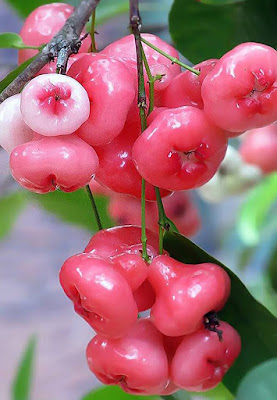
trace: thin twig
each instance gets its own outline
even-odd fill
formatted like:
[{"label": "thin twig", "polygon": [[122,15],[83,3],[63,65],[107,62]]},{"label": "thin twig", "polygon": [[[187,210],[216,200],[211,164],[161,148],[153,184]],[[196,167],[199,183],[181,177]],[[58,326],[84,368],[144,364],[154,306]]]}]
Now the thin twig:
[{"label": "thin twig", "polygon": [[81,43],[80,36],[83,29],[90,16],[100,1],[101,0],[82,0],[78,6],[75,9],[71,16],[68,18],[63,27],[54,37],[42,50],[37,56],[32,63],[7,86],[0,95],[0,103],[9,97],[20,92],[26,83],[36,75],[44,65],[51,61],[56,57],[58,57],[57,66],[61,73],[65,72],[68,59],[69,56],[74,53],[78,53]]},{"label": "thin twig", "polygon": [[102,223],[100,217],[95,200],[89,185],[87,185],[86,188],[89,198],[90,199],[93,210],[95,217],[98,228],[99,231],[103,229]]}]

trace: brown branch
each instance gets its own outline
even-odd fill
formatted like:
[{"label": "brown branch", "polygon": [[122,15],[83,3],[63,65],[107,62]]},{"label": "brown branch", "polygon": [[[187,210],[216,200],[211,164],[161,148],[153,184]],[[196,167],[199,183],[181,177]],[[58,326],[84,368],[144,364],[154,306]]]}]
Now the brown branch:
[{"label": "brown branch", "polygon": [[77,53],[81,45],[80,35],[86,23],[89,19],[93,11],[101,0],[82,0],[68,19],[63,27],[43,49],[37,56],[32,63],[7,86],[0,95],[0,103],[9,97],[20,92],[26,83],[36,75],[44,65],[53,60],[57,56],[57,67],[61,73],[65,73],[68,58],[72,53]]}]

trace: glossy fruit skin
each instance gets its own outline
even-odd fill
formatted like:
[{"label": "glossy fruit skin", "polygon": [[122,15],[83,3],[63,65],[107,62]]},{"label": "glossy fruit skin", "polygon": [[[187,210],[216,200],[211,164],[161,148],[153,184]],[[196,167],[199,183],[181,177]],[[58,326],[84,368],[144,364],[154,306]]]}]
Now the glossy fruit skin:
[{"label": "glossy fruit skin", "polygon": [[132,325],[136,322],[138,310],[128,283],[113,268],[112,263],[100,257],[96,257],[90,254],[83,253],[70,257],[63,265],[60,272],[60,282],[66,294],[73,301],[75,311],[86,320],[95,331],[106,337],[119,337],[125,334]]},{"label": "glossy fruit skin", "polygon": [[[142,247],[141,242],[141,227],[129,225],[130,226],[118,226],[97,232],[90,240],[84,251],[91,254],[105,258],[114,259],[125,254],[132,254],[141,255],[141,251]],[[147,250],[148,254],[152,259],[158,255],[159,241],[157,234],[147,229]]]},{"label": "glossy fruit skin", "polygon": [[98,158],[93,148],[91,147],[81,139],[75,135],[52,137],[45,137],[37,135],[35,140],[16,147],[12,152],[10,158],[10,166],[12,175],[19,184],[33,192],[40,193],[45,193],[53,191],[58,188],[66,192],[70,192],[78,189],[84,186],[90,182],[92,175],[96,172],[98,165]]},{"label": "glossy fruit skin", "polygon": [[81,59],[73,63],[67,74],[77,80],[86,89],[91,103],[90,108],[90,115],[88,119],[77,132],[78,135],[91,145],[102,145],[108,143],[120,133],[124,126],[129,111],[134,101],[136,93],[136,82],[133,76],[125,65],[119,61],[101,54],[92,53],[82,57]]},{"label": "glossy fruit skin", "polygon": [[9,153],[17,146],[32,140],[34,133],[31,128],[26,125],[21,114],[20,109],[21,95],[17,94],[10,97],[0,104],[0,124],[1,128],[0,133],[0,146]]},{"label": "glossy fruit skin", "polygon": [[166,107],[170,108],[174,108],[184,106],[194,106],[200,109],[204,109],[204,106],[201,94],[201,90],[202,84],[205,78],[214,68],[218,60],[216,59],[210,59],[202,62],[194,66],[193,68],[200,71],[200,75],[199,76],[188,70],[186,70],[175,76],[164,91],[160,100],[160,105]]},{"label": "glossy fruit skin", "polygon": [[[136,56],[135,42],[132,35],[128,35],[114,42],[106,47],[102,52],[107,55],[119,60],[123,61],[132,71],[136,71],[136,65],[137,61]],[[170,71],[173,76],[177,75],[181,70],[180,66],[176,64],[172,64],[170,60],[157,52],[148,46],[144,44],[142,44],[146,57],[150,67],[153,65],[164,65],[168,67]],[[179,58],[178,51],[158,37],[154,35],[150,34],[142,34],[141,36],[145,39],[171,56],[178,59]]]},{"label": "glossy fruit skin", "polygon": [[24,120],[27,125],[36,132],[45,136],[50,136],[67,135],[76,131],[89,117],[90,105],[88,96],[84,88],[75,80],[65,75],[55,74],[44,74],[34,78],[26,85],[21,94],[21,112]]},{"label": "glossy fruit skin", "polygon": [[277,52],[272,48],[262,44],[249,42],[241,44],[237,46],[232,50],[225,54],[219,61],[211,73],[204,79],[201,92],[204,103],[204,110],[208,117],[218,126],[228,131],[240,133],[250,129],[257,128],[273,123],[277,118]]},{"label": "glossy fruit skin", "polygon": [[167,385],[168,379],[168,363],[165,351],[164,351],[162,334],[156,329],[148,319],[140,319],[136,323],[123,338],[119,339],[102,338],[100,335],[95,336],[89,344],[87,348],[87,356],[88,364],[90,369],[102,383],[110,385],[115,384],[119,385],[125,392],[138,395],[141,394],[156,394],[163,391]]},{"label": "glossy fruit skin", "polygon": [[234,362],[240,353],[241,345],[240,337],[236,330],[225,322],[220,322],[220,328],[223,332],[223,340],[219,341],[217,334],[206,329],[202,328],[198,331],[184,337],[181,343],[177,349],[172,361],[170,369],[170,376],[173,382],[182,389],[190,391],[199,392],[205,391],[214,388],[222,379],[224,375]]},{"label": "glossy fruit skin", "polygon": [[230,278],[222,268],[215,264],[207,263],[195,265],[183,264],[166,255],[162,255],[155,258],[149,267],[148,279],[156,294],[156,300],[151,310],[151,320],[158,330],[167,336],[179,336],[186,335],[195,331],[203,324],[203,318],[205,314],[211,311],[218,311],[222,309],[229,296],[230,290]]},{"label": "glossy fruit skin", "polygon": [[[54,75],[56,72],[56,63],[55,61],[51,61],[42,68],[37,75],[53,73]],[[68,73],[68,71],[73,63],[80,59],[85,55],[90,54],[83,52],[85,53],[80,53],[71,55],[68,59],[66,71],[67,70]]]},{"label": "glossy fruit skin", "polygon": [[277,124],[271,124],[271,125],[258,129],[254,129],[247,132],[243,140],[239,150],[242,157],[245,162],[252,164],[260,168],[265,174],[273,172],[277,170]]},{"label": "glossy fruit skin", "polygon": [[[132,289],[135,300],[139,311],[143,311],[149,309],[153,304],[155,300],[155,294],[147,279],[149,270],[149,266],[142,261],[141,254],[142,250],[141,239],[141,227],[130,225],[128,226],[118,226],[100,231],[93,236],[84,251],[93,255],[107,259],[114,263],[114,267],[124,278]],[[147,229],[147,253],[152,261],[158,254],[159,247],[157,234]]]},{"label": "glossy fruit skin", "polygon": [[[180,190],[191,189],[202,185],[208,181],[213,176],[224,157],[227,147],[227,138],[224,132],[219,128],[211,124],[202,111],[194,107],[185,106],[178,108],[165,110],[160,113],[138,139],[134,143],[132,155],[137,169],[141,176],[153,185],[169,190]],[[147,148],[147,152],[143,150]]]},{"label": "glossy fruit skin", "polygon": [[[25,44],[32,46],[39,46],[43,44],[47,44],[63,26],[75,8],[65,3],[52,3],[50,4],[43,5],[37,8],[27,17],[21,30],[20,35]],[[37,54],[37,50],[25,49],[19,51],[18,63],[20,64]],[[88,37],[83,41],[79,52],[86,52],[89,48],[91,41],[90,37]],[[85,35],[85,31],[82,31],[81,37]]]},{"label": "glossy fruit skin", "polygon": [[[139,122],[128,118],[128,120],[120,134],[108,144],[101,146],[97,146],[95,149],[99,158],[99,168],[95,177],[97,182],[113,191],[121,193],[129,194],[138,198],[141,198],[141,177],[136,168],[133,160],[132,153],[133,144],[140,134],[141,130]],[[146,181],[146,200],[155,201],[156,197],[154,187]],[[161,192],[162,197],[166,196],[171,192],[163,190]]]}]

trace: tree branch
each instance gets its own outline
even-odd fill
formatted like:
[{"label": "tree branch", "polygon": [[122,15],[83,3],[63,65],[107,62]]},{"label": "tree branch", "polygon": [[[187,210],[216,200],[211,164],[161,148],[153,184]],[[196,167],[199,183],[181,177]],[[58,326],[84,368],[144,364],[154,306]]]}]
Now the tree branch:
[{"label": "tree branch", "polygon": [[44,65],[58,57],[57,62],[57,68],[61,73],[65,73],[68,57],[74,53],[78,53],[81,43],[80,35],[86,23],[89,19],[93,11],[101,0],[82,0],[68,19],[63,27],[43,49],[37,56],[31,64],[8,85],[0,95],[0,103],[9,97],[20,92],[26,83],[37,74]]}]

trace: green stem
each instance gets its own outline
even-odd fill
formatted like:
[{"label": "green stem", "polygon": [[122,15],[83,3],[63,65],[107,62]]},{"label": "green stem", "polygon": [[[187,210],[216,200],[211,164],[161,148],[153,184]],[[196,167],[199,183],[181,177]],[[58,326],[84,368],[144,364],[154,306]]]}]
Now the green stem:
[{"label": "green stem", "polygon": [[93,53],[97,52],[97,49],[95,39],[95,25],[96,13],[96,9],[94,9],[92,13],[91,22],[91,28],[90,32],[91,40],[90,52],[94,52]]},{"label": "green stem", "polygon": [[147,74],[148,78],[149,90],[149,104],[148,115],[153,111],[154,107],[154,89],[155,77],[153,77],[147,60],[145,53],[142,46],[142,55],[143,61]]},{"label": "green stem", "polygon": [[162,50],[157,47],[143,38],[141,38],[141,41],[156,51],[170,60],[171,60],[172,63],[177,64],[186,69],[197,75],[200,75],[200,71],[193,68],[182,62],[176,58],[173,57],[169,55]]},{"label": "green stem", "polygon": [[[138,4],[138,0],[130,0],[130,27],[135,39],[135,43],[137,59],[138,88],[138,103],[141,125],[141,133],[147,128],[147,122],[145,110],[147,106],[146,103],[146,97],[144,80],[143,65],[143,60],[141,38],[140,34],[141,18],[139,12]],[[147,237],[146,233],[145,212],[145,181],[146,180],[142,179],[141,202],[141,230],[142,252],[142,256],[145,261],[149,261],[149,257],[147,253]]]},{"label": "green stem", "polygon": [[88,195],[92,205],[93,210],[97,224],[98,228],[98,230],[102,230],[103,228],[100,217],[95,200],[90,188],[88,184],[86,187],[86,188]]}]

